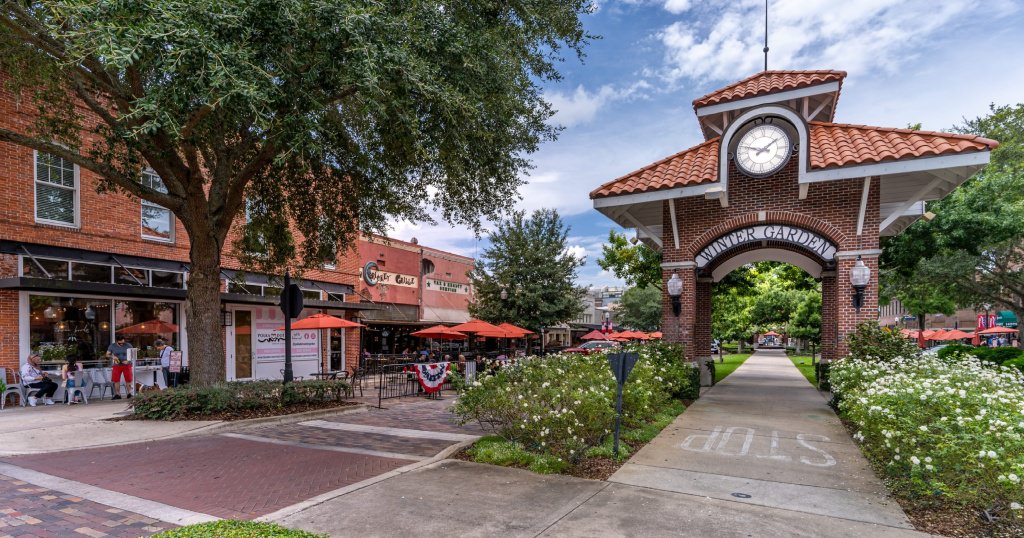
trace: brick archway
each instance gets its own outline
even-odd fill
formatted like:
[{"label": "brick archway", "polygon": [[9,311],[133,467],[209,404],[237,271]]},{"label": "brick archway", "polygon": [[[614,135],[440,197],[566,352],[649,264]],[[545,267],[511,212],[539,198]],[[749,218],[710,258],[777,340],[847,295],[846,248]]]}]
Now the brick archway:
[{"label": "brick archway", "polygon": [[775,224],[795,226],[809,230],[825,237],[836,244],[845,244],[849,241],[845,234],[839,228],[824,220],[807,214],[785,211],[755,211],[726,220],[708,229],[698,236],[683,249],[684,255],[694,256],[702,249],[715,240],[731,232],[749,226],[763,224]]}]

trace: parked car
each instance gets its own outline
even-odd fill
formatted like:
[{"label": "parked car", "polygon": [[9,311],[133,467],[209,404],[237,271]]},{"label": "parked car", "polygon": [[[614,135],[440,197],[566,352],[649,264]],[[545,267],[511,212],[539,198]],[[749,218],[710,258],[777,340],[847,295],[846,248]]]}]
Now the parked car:
[{"label": "parked car", "polygon": [[620,346],[618,342],[607,340],[592,340],[594,341],[589,341],[577,347],[568,348],[563,351],[566,353],[570,353],[589,354]]},{"label": "parked car", "polygon": [[720,348],[719,343],[716,339],[716,341],[712,341],[711,346],[711,352],[712,354],[716,354],[720,353]]}]

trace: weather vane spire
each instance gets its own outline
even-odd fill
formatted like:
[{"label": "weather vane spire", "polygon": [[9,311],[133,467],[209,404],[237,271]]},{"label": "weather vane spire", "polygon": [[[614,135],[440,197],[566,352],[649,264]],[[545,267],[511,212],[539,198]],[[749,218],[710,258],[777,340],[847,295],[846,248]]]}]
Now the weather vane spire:
[{"label": "weather vane spire", "polygon": [[763,51],[764,55],[764,71],[768,71],[768,54],[769,50],[768,43],[768,0],[765,0],[765,22],[764,45]]}]

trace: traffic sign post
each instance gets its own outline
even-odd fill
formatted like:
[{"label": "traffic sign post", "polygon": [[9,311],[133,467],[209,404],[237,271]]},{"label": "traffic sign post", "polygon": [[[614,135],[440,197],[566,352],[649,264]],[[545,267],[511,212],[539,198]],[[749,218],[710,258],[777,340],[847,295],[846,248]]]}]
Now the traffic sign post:
[{"label": "traffic sign post", "polygon": [[287,270],[284,276],[284,285],[280,300],[280,306],[285,318],[284,328],[285,334],[285,361],[283,379],[283,383],[287,384],[294,379],[292,367],[291,320],[299,316],[304,308],[302,292],[300,288],[296,284],[292,284],[290,280],[290,275]]},{"label": "traffic sign post", "polygon": [[638,352],[621,352],[619,353],[609,353],[608,356],[609,363],[617,382],[617,390],[615,412],[614,437],[614,454],[617,459],[619,453],[619,441],[622,407],[623,387],[631,372],[639,358]]}]

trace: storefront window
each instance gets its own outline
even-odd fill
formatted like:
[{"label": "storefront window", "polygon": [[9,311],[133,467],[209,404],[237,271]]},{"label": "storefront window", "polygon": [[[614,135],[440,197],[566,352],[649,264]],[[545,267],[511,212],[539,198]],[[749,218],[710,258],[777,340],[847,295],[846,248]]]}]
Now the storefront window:
[{"label": "storefront window", "polygon": [[144,286],[148,285],[148,271],[141,269],[132,268],[114,267],[115,284],[132,285],[137,286],[141,285]]},{"label": "storefront window", "polygon": [[75,262],[71,264],[71,270],[72,280],[77,281],[105,283],[111,283],[111,266]]},{"label": "storefront window", "polygon": [[180,289],[183,287],[183,273],[164,271],[152,270],[152,286],[154,287]]},{"label": "storefront window", "polygon": [[[36,258],[33,262],[33,259],[27,256],[23,258],[23,274],[25,277],[42,278],[50,278],[58,280],[68,280],[68,262],[64,261]],[[40,265],[46,272],[40,269]]]},{"label": "storefront window", "polygon": [[114,312],[115,336],[123,335],[128,342],[140,349],[140,358],[152,358],[157,356],[154,344],[157,339],[162,339],[177,350],[179,346],[179,318],[178,305],[173,303],[140,301],[125,301],[119,300],[114,303],[115,307]]},{"label": "storefront window", "polygon": [[110,342],[111,300],[87,299],[30,295],[29,300],[30,342],[33,350],[38,350],[41,346],[58,344],[72,346],[82,361],[93,361],[102,356]]}]

